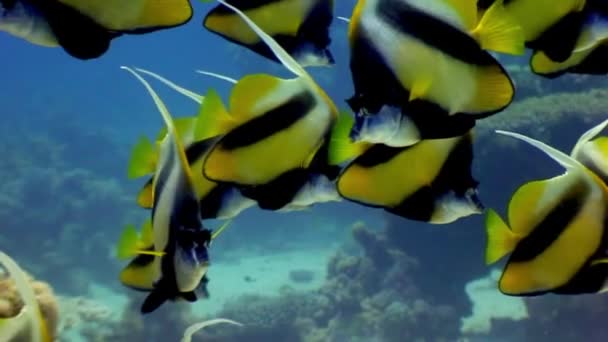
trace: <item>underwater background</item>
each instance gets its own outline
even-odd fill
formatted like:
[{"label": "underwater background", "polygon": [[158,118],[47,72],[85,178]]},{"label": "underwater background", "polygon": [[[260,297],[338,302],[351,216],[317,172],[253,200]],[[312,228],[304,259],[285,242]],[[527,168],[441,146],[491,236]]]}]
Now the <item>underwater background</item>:
[{"label": "underwater background", "polygon": [[[204,30],[201,25],[205,5],[194,1],[195,17],[189,24],[149,35],[127,36],[115,41],[105,57],[87,62],[66,57],[62,49],[44,49],[5,34],[0,35],[0,93],[2,122],[0,126],[0,249],[13,256],[32,276],[51,285],[60,305],[59,341],[178,341],[187,325],[209,318],[224,317],[244,323],[244,327],[216,326],[196,334],[193,341],[607,341],[608,299],[603,295],[507,297],[497,292],[494,269],[484,265],[485,232],[482,215],[474,215],[448,225],[433,225],[406,220],[382,211],[345,202],[318,205],[304,212],[276,213],[252,208],[239,215],[225,234],[213,244],[209,277],[210,298],[193,303],[171,303],[144,317],[137,310],[145,294],[123,287],[117,277],[124,263],[116,258],[114,249],[124,225],[143,221],[150,213],[135,206],[135,196],[143,182],[126,179],[127,163],[131,149],[140,135],[154,136],[163,125],[152,101],[120,66],[125,65],[149,69],[203,95],[212,86],[225,98],[231,84],[195,73],[197,69],[220,73],[237,79],[249,73],[264,72],[279,76],[290,76],[283,67]],[[477,123],[473,175],[480,181],[479,193],[486,206],[503,212],[512,193],[521,183],[562,172],[551,160],[529,146],[493,134],[494,128],[521,132],[568,152],[581,133],[608,117],[608,83],[605,76],[566,75],[551,81],[529,73],[526,57],[511,58],[499,57],[517,84],[517,100],[502,113]],[[353,90],[348,67],[347,24],[335,18],[330,31],[336,64],[333,68],[310,68],[310,73],[341,108]],[[193,115],[199,106],[164,86],[156,88],[174,116]],[[348,17],[356,0],[340,0],[334,13]],[[481,303],[476,313],[473,302]]]}]

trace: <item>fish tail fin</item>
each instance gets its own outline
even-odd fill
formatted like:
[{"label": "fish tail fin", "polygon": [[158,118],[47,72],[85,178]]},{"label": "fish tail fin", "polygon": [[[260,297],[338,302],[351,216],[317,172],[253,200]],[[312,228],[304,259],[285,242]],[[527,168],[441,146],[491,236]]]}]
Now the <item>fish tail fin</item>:
[{"label": "fish tail fin", "polygon": [[505,10],[503,4],[503,0],[496,0],[485,13],[472,33],[477,39],[484,50],[489,50],[507,54],[522,55],[525,51],[525,39],[523,29]]},{"label": "fish tail fin", "polygon": [[158,156],[154,145],[147,137],[143,136],[134,145],[128,167],[128,177],[131,179],[142,177],[146,175],[154,173]]},{"label": "fish tail fin", "polygon": [[330,165],[338,165],[350,159],[355,158],[360,155],[372,145],[364,142],[352,142],[349,135],[354,125],[354,118],[346,111],[341,111],[337,120],[332,129],[328,149],[328,161]]},{"label": "fish tail fin", "polygon": [[608,124],[608,119],[603,121],[597,125],[593,127],[581,135],[573,149],[570,155],[572,158],[577,159],[577,155],[578,155],[582,147],[592,139],[596,137]]},{"label": "fish tail fin", "polygon": [[260,28],[245,14],[237,8],[222,0],[215,0],[230,9],[240,16],[247,24],[268,46],[272,51],[280,62],[290,71],[296,75],[312,80],[313,80],[309,73],[282,47],[269,35]]},{"label": "fish tail fin", "polygon": [[198,141],[217,136],[225,133],[231,130],[237,123],[235,119],[229,114],[219,94],[213,89],[211,87],[205,97],[205,101],[201,105],[194,132],[195,140]]},{"label": "fish tail fin", "polygon": [[487,238],[487,242],[485,256],[485,261],[487,265],[493,264],[514,250],[517,240],[515,236],[511,230],[501,217],[493,209],[488,209],[486,214],[485,223]]},{"label": "fish tail fin", "polygon": [[135,70],[142,73],[150,76],[156,79],[169,87],[179,93],[187,97],[200,104],[204,99],[202,95],[197,94],[192,91],[182,87],[156,73],[140,68],[135,68]]}]

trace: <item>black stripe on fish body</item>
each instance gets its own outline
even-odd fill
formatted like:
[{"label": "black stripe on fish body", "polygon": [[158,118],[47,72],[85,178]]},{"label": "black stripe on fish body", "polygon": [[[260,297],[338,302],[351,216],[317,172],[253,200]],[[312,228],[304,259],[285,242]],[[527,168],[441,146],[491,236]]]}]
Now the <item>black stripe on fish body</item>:
[{"label": "black stripe on fish body", "polygon": [[593,52],[586,57],[582,62],[575,66],[569,69],[568,72],[572,73],[594,75],[604,75],[608,73],[608,45],[602,44],[595,48]]},{"label": "black stripe on fish body", "polygon": [[194,164],[203,157],[218,140],[218,139],[214,138],[206,139],[201,141],[197,141],[191,144],[185,149],[185,154],[188,162],[190,166]]},{"label": "black stripe on fish body", "polygon": [[306,169],[300,168],[299,169],[291,170],[281,175],[267,184],[252,186],[244,186],[240,188],[242,194],[246,197],[255,200],[260,208],[266,210],[277,210],[282,208],[291,202],[299,191],[308,181],[310,177],[310,171]]},{"label": "black stripe on fish body", "polygon": [[498,63],[491,55],[482,49],[477,41],[465,32],[412,6],[401,0],[381,0],[377,7],[377,14],[379,18],[403,34],[414,37],[454,58],[471,65],[484,66],[497,65]]},{"label": "black stripe on fish body", "polygon": [[[531,261],[543,253],[569,226],[583,207],[591,191],[590,186],[583,181],[579,181],[567,191],[563,199],[560,200],[558,205],[551,210],[533,229],[530,234],[520,241],[510,257],[508,263],[517,262],[526,262]],[[582,246],[573,246],[574,249]]]},{"label": "black stripe on fish body", "polygon": [[526,43],[526,46],[534,50],[542,51],[552,60],[558,62],[565,62],[571,56],[582,30],[586,14],[583,10],[578,12],[571,12],[562,18],[555,24],[543,32],[535,41]]},{"label": "black stripe on fish body", "polygon": [[436,209],[437,200],[442,196],[452,192],[457,196],[462,198],[466,202],[465,195],[469,190],[477,187],[478,183],[472,176],[471,171],[471,167],[473,159],[473,150],[471,137],[470,135],[460,140],[452,150],[445,161],[435,179],[428,185],[424,185],[417,191],[404,200],[397,206],[393,208],[386,208],[387,211],[406,218],[422,221],[430,221]]},{"label": "black stripe on fish body", "polygon": [[225,135],[218,143],[224,150],[233,150],[255,144],[276,133],[288,128],[305,117],[317,104],[317,100],[310,91],[303,91],[287,99],[287,101],[261,115],[242,124]]},{"label": "black stripe on fish body", "polygon": [[233,186],[226,183],[217,183],[213,188],[207,195],[200,199],[199,204],[201,219],[215,219],[222,208],[224,201],[224,197],[229,189],[231,189]]},{"label": "black stripe on fish body", "polygon": [[323,143],[319,149],[315,154],[310,164],[307,169],[308,169],[310,173],[317,173],[321,174],[325,176],[330,180],[336,180],[340,174],[342,167],[335,165],[329,165],[329,144],[331,132],[329,132],[325,138]]},{"label": "black stripe on fish body", "polygon": [[350,67],[355,93],[351,98],[346,101],[355,113],[359,113],[362,111],[369,113],[377,113],[383,105],[387,104],[399,107],[409,98],[409,92],[401,84],[387,65],[389,64],[378,51],[373,42],[373,37],[369,37],[363,30],[359,30],[357,36],[351,38],[351,46]]},{"label": "black stripe on fish body", "polygon": [[407,115],[412,121],[418,129],[421,139],[438,139],[455,137],[464,135],[474,127],[477,120],[490,116],[496,113],[500,110],[473,115],[459,113],[450,115],[438,105],[428,101],[420,99],[415,99],[402,107],[402,115]]},{"label": "black stripe on fish body", "polygon": [[567,284],[549,292],[562,295],[567,295],[588,294],[597,293],[604,288],[605,285],[608,278],[608,263],[600,263],[593,265],[589,261]]},{"label": "black stripe on fish body", "polygon": [[353,161],[351,165],[356,165],[367,168],[371,168],[389,162],[394,158],[405,150],[412,148],[412,146],[404,147],[392,147],[380,144],[375,144],[364,153]]},{"label": "black stripe on fish body", "polygon": [[43,14],[62,48],[73,57],[84,60],[97,58],[104,54],[109,48],[111,40],[121,35],[120,33],[110,32],[90,18],[82,14],[76,10],[58,1],[38,0],[29,0],[29,2]]}]

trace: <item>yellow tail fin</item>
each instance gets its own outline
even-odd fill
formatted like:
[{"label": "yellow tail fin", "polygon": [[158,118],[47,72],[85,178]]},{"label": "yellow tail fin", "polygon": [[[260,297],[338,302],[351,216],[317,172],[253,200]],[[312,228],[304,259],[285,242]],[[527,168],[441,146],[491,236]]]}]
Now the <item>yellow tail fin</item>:
[{"label": "yellow tail fin", "polygon": [[349,136],[354,124],[354,119],[351,114],[346,111],[341,111],[338,119],[332,129],[331,135],[328,148],[328,157],[330,165],[338,165],[350,159],[352,159],[364,153],[371,145],[367,143],[361,142],[353,143]]},{"label": "yellow tail fin", "polygon": [[198,141],[224,134],[231,130],[236,124],[235,120],[230,115],[226,109],[220,96],[214,89],[209,89],[209,90],[200,108],[194,133],[195,140]]},{"label": "yellow tail fin", "polygon": [[487,242],[485,258],[486,264],[489,265],[494,263],[513,251],[518,241],[517,239],[503,219],[493,210],[489,209],[487,212],[485,222],[487,237]]},{"label": "yellow tail fin", "polygon": [[128,166],[128,176],[130,179],[142,177],[149,174],[154,173],[158,156],[157,150],[150,140],[146,136],[141,136],[133,148],[130,160]]},{"label": "yellow tail fin", "polygon": [[520,55],[524,54],[525,50],[525,39],[523,29],[506,11],[503,5],[503,0],[496,0],[483,16],[475,29],[471,32],[473,36],[480,44],[482,49],[494,51],[507,54]]}]

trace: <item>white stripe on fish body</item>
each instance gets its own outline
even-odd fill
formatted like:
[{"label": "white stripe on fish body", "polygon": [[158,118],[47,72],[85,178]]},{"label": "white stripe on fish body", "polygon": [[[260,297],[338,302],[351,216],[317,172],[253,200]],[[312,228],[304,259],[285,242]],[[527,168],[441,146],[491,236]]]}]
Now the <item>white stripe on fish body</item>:
[{"label": "white stripe on fish body", "polygon": [[0,31],[4,31],[15,36],[23,39],[33,44],[48,47],[58,47],[59,43],[47,21],[36,9],[31,6],[26,4],[22,1],[17,1],[11,10],[6,9],[0,5]]},{"label": "white stripe on fish body", "polygon": [[159,152],[159,161],[155,176],[160,178],[162,170],[167,169],[169,170],[167,177],[164,181],[164,186],[160,194],[156,193],[157,180],[155,183],[154,195],[158,197],[152,220],[153,225],[155,250],[160,251],[164,251],[167,245],[169,237],[169,232],[171,219],[175,205],[177,192],[179,191],[180,183],[184,181],[185,174],[181,167],[178,153],[173,138],[169,132],[161,143],[161,149]]},{"label": "white stripe on fish body", "polygon": [[243,211],[256,205],[258,203],[254,200],[246,197],[242,195],[240,191],[236,188],[231,188],[227,193],[223,195],[222,199],[222,203],[218,212],[216,219],[222,220],[234,218]]},{"label": "white stripe on fish body", "polygon": [[300,189],[289,204],[277,211],[281,212],[296,211],[304,210],[317,203],[324,203],[337,201],[341,201],[342,199],[337,190],[335,182],[330,180],[324,175],[317,174],[310,177],[309,181]]},{"label": "white stripe on fish body", "polygon": [[434,80],[429,86],[428,92],[422,98],[438,104],[449,113],[455,113],[463,110],[470,103],[477,90],[477,84],[473,67],[446,54],[409,35],[404,35],[387,23],[380,20],[371,6],[377,1],[370,1],[363,12],[360,21],[361,29],[359,33],[372,43],[387,63],[388,68],[407,89],[411,90],[414,83],[419,82],[424,78]]},{"label": "white stripe on fish body", "polygon": [[[199,285],[203,276],[207,273],[209,266],[208,261],[198,261],[196,258],[194,249],[190,251],[184,251],[177,245],[176,251],[173,257],[176,283],[178,291],[183,293],[194,291]],[[184,253],[189,253],[189,256],[181,255]]]}]

